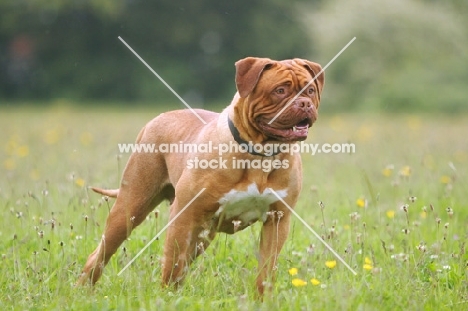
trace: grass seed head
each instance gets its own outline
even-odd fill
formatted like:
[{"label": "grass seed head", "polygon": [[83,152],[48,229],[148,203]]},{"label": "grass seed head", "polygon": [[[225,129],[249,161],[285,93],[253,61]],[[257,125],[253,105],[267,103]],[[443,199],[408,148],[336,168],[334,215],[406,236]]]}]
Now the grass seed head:
[{"label": "grass seed head", "polygon": [[450,218],[452,217],[454,213],[452,208],[451,207],[447,207],[446,210],[447,213]]},{"label": "grass seed head", "polygon": [[359,244],[361,243],[361,239],[362,235],[361,233],[357,233],[356,236],[356,243]]},{"label": "grass seed head", "polygon": [[427,248],[426,244],[424,242],[420,242],[420,244],[416,247],[419,251],[424,252],[426,252]]},{"label": "grass seed head", "polygon": [[323,210],[325,207],[323,202],[321,201],[318,202],[318,203],[321,209]]},{"label": "grass seed head", "polygon": [[356,212],[352,212],[354,213],[349,214],[349,216],[351,220],[352,222],[353,220],[353,222],[358,220],[360,218],[360,214]]}]

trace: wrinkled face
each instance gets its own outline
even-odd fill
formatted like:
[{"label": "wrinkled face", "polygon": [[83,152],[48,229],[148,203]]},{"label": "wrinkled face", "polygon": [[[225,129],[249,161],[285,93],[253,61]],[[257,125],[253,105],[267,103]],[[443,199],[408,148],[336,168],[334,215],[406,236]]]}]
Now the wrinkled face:
[{"label": "wrinkled face", "polygon": [[269,139],[281,141],[301,141],[307,138],[309,128],[317,120],[319,103],[324,80],[323,73],[312,81],[321,69],[320,65],[300,59],[279,61],[271,61],[263,66],[257,77],[255,86],[248,95],[248,104],[244,108],[252,126]]}]

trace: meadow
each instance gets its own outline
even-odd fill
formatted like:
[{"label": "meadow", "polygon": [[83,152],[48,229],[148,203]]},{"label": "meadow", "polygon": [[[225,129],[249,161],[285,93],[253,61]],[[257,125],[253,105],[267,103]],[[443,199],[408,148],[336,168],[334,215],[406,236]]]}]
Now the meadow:
[{"label": "meadow", "polygon": [[96,246],[101,236],[107,215],[113,202],[89,191],[88,186],[117,187],[128,155],[118,153],[117,144],[133,142],[141,127],[163,109],[121,109],[112,112],[97,108],[83,109],[61,107],[42,110],[32,108],[4,109],[0,115],[0,206],[4,214],[0,219],[0,309],[6,310],[334,310],[468,310],[467,263],[466,247],[468,216],[468,116],[424,114],[322,114],[312,130],[307,142],[322,143],[355,143],[355,154],[331,154],[303,155],[304,186],[295,211],[315,230],[359,273],[355,276],[328,251],[297,219],[292,220],[290,236],[281,254],[274,291],[261,302],[255,299],[256,253],[260,224],[231,236],[219,234],[206,253],[191,266],[184,285],[178,289],[160,287],[160,260],[164,235],[156,241],[120,276],[116,275],[167,222],[169,205],[163,202],[131,236],[112,259],[99,283],[94,288],[73,286],[88,255]]}]

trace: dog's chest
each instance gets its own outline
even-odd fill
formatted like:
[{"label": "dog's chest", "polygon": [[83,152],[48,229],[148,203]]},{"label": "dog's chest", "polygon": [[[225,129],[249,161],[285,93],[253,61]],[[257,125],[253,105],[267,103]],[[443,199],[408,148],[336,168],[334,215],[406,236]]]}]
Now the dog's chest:
[{"label": "dog's chest", "polygon": [[[257,185],[253,182],[246,190],[242,191],[234,189],[227,193],[218,201],[220,206],[215,215],[216,218],[219,222],[219,231],[231,233],[230,227],[233,232],[237,231],[236,228],[240,230],[259,220],[263,222],[265,221],[271,204],[279,200],[277,196],[268,187],[262,192],[260,192]],[[283,198],[287,196],[287,189],[275,190],[279,197]]]}]

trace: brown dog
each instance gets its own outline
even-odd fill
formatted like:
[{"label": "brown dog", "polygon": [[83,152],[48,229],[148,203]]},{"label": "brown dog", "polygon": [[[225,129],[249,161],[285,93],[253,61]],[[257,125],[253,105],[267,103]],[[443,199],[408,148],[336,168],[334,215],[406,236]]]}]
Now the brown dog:
[{"label": "brown dog", "polygon": [[[210,151],[193,150],[182,152],[135,152],[130,157],[122,177],[120,189],[116,190],[93,189],[99,193],[117,198],[110,212],[101,242],[88,259],[78,283],[95,283],[101,275],[105,266],[121,244],[130,234],[163,199],[171,200],[170,219],[174,218],[202,189],[206,188],[168,228],[164,248],[162,279],[163,284],[180,283],[190,263],[207,248],[217,232],[234,233],[247,227],[258,220],[263,222],[260,240],[259,270],[256,284],[260,294],[264,293],[265,281],[273,279],[277,258],[289,232],[290,212],[271,190],[272,188],[291,208],[296,204],[301,187],[302,178],[300,153],[270,152],[267,146],[290,145],[307,137],[308,129],[316,119],[324,78],[323,73],[278,116],[272,123],[268,124],[287,103],[321,71],[320,65],[306,60],[298,59],[280,61],[249,57],[236,62],[236,84],[238,92],[229,106],[220,114],[203,110],[195,110],[208,124],[203,124],[190,110],[180,110],[162,114],[148,123],[138,135],[137,143],[155,145],[210,144],[215,147]],[[245,152],[248,143],[262,147],[268,152],[259,152],[257,147]],[[220,155],[221,145],[230,147]]]}]

